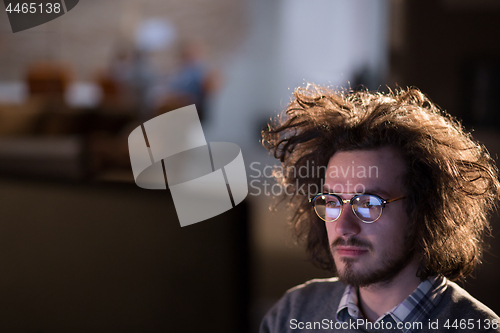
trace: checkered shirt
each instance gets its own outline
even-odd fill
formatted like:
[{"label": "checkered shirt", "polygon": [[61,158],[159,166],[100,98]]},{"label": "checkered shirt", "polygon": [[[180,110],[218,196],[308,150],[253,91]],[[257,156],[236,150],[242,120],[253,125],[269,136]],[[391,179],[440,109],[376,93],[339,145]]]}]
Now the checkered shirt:
[{"label": "checkered shirt", "polygon": [[[441,276],[433,276],[420,283],[413,293],[408,296],[405,300],[378,318],[376,322],[392,320],[395,323],[403,323],[412,322],[423,322],[428,319],[433,311],[437,306],[442,298],[447,286],[447,279]],[[347,286],[340,301],[337,312],[337,321],[342,322],[346,322],[351,318],[355,320],[360,319],[364,319],[358,307],[358,296],[357,289],[351,286]],[[413,332],[409,329],[403,329],[402,332],[407,333]]]}]

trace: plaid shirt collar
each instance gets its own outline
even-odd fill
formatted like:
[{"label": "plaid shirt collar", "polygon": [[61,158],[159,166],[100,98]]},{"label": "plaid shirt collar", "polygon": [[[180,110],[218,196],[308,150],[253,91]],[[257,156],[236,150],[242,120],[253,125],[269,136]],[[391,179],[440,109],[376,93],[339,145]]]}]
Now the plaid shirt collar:
[{"label": "plaid shirt collar", "polygon": [[[417,322],[422,322],[427,319],[439,303],[447,287],[447,279],[441,276],[433,276],[420,283],[413,293],[408,296],[405,300],[378,318],[376,322],[383,320],[387,322],[388,316],[392,318],[395,323]],[[339,304],[337,312],[337,321],[342,322],[348,321],[351,318],[355,320],[360,319],[364,319],[358,307],[358,294],[357,289],[351,286],[347,286]],[[403,330],[403,332],[410,332],[410,330]]]}]

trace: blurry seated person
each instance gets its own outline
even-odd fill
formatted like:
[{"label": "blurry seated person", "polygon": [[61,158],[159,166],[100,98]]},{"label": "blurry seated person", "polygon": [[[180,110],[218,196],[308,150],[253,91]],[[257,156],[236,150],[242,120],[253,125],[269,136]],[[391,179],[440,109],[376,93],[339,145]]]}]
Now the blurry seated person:
[{"label": "blurry seated person", "polygon": [[[499,197],[498,169],[486,149],[472,139],[455,119],[439,109],[416,88],[386,94],[365,92],[336,92],[320,86],[309,85],[296,90],[285,114],[263,132],[265,146],[282,162],[284,172],[279,180],[283,184],[295,189],[293,198],[296,210],[293,221],[299,237],[304,237],[310,257],[317,265],[332,272],[333,278],[313,280],[289,290],[263,319],[260,332],[386,332],[454,332],[462,320],[470,331],[500,332],[498,316],[452,281],[466,278],[480,262],[484,232],[489,228],[488,216]],[[304,189],[316,189],[317,192],[304,193]],[[305,178],[301,166],[309,171]]]},{"label": "blurry seated person", "polygon": [[165,87],[160,88],[158,91],[153,92],[154,95],[161,95],[158,99],[156,115],[183,107],[188,105],[195,104],[201,121],[204,121],[206,110],[206,101],[208,96],[219,88],[219,84],[220,78],[216,72],[209,70],[205,62],[205,54],[203,45],[197,42],[187,42],[181,45],[180,56],[181,64],[179,68],[168,80]]}]

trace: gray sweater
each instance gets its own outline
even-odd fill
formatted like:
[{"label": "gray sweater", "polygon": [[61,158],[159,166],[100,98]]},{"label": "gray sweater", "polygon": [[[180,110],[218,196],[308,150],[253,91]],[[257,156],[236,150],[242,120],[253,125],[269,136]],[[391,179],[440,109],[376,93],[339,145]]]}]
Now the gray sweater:
[{"label": "gray sweater", "polygon": [[311,332],[433,332],[500,332],[500,319],[494,312],[474,298],[458,285],[450,281],[441,301],[430,317],[421,322],[421,328],[417,326],[412,330],[396,329],[394,322],[392,329],[387,329],[387,326],[368,326],[374,324],[357,321],[341,323],[336,321],[336,312],[341,298],[345,289],[345,285],[335,279],[316,279],[289,290],[275,306],[267,313],[261,324],[260,333]]}]

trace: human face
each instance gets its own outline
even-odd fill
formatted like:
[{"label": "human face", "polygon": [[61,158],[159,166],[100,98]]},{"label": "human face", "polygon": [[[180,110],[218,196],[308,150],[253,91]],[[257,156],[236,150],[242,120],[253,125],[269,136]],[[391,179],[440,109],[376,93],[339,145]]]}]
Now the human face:
[{"label": "human face", "polygon": [[[390,281],[409,265],[413,257],[413,241],[410,235],[410,224],[404,206],[404,199],[388,203],[383,210],[381,217],[373,223],[364,223],[356,217],[348,205],[345,205],[339,218],[333,222],[325,222],[330,246],[340,280],[347,284],[360,287]],[[329,160],[325,180],[325,192],[336,193],[344,199],[349,199],[356,193],[363,193],[375,194],[387,200],[404,196],[404,190],[402,181],[405,171],[404,160],[394,148],[386,147],[381,149],[371,150],[342,151],[337,153]]]}]

